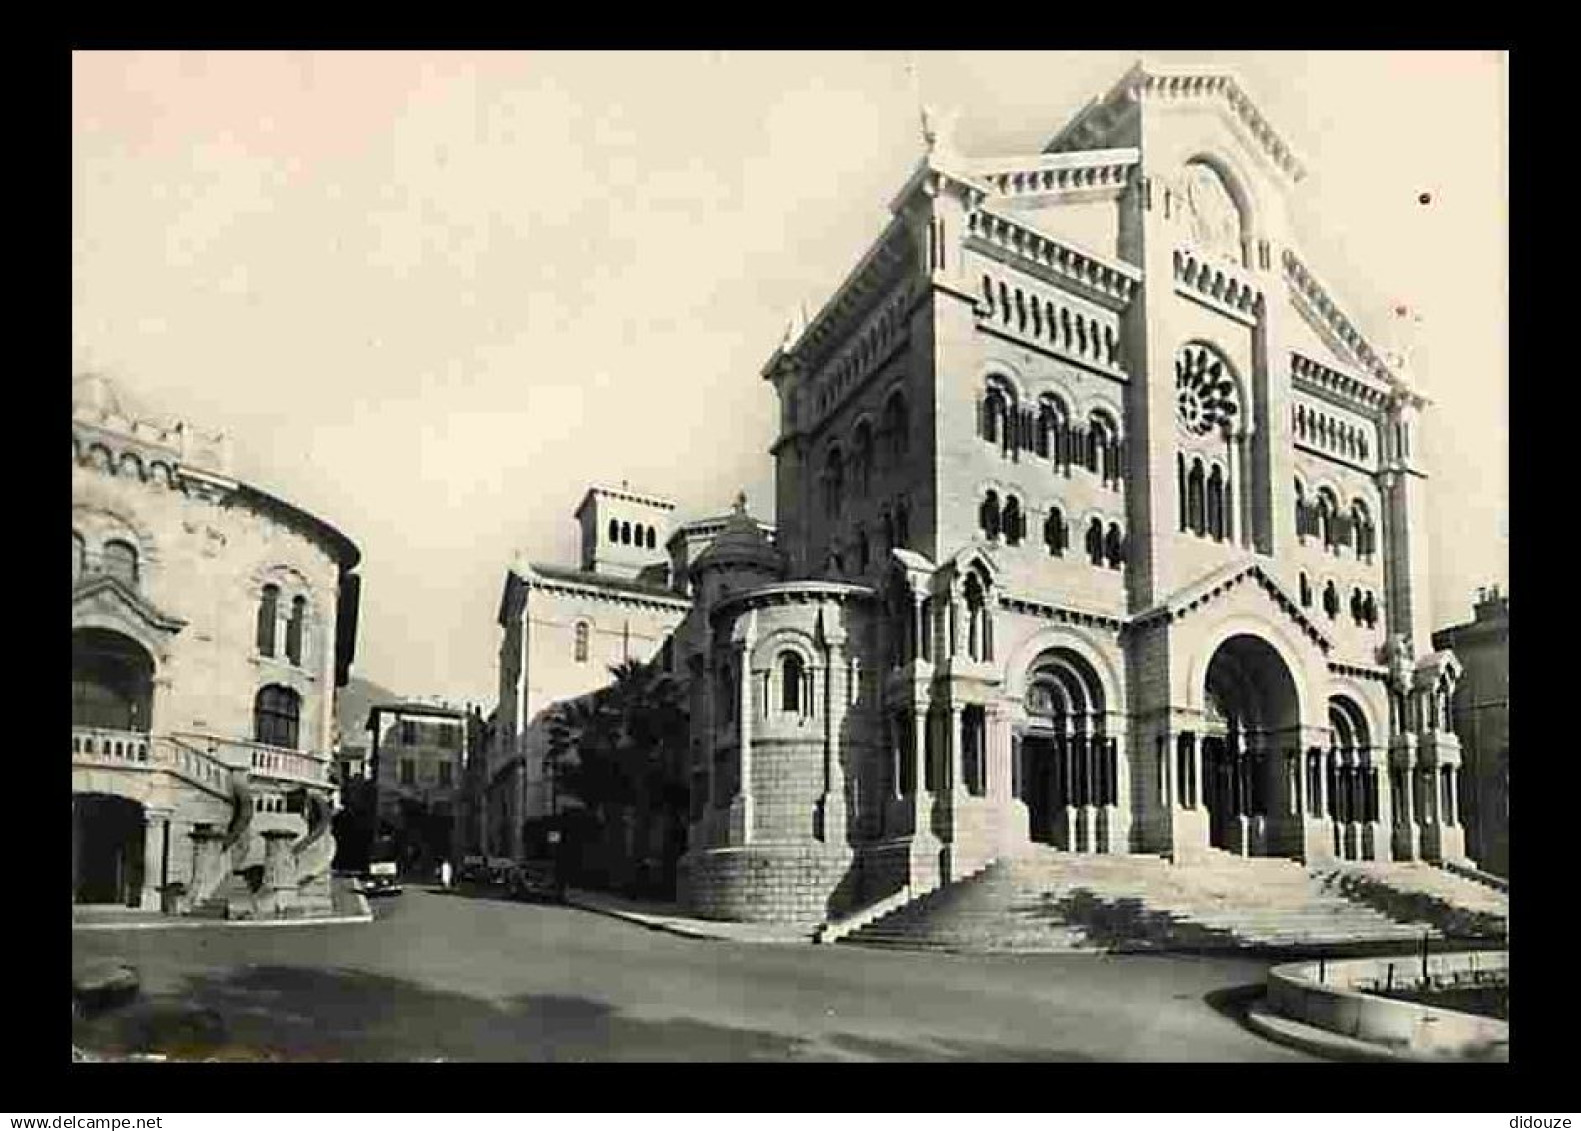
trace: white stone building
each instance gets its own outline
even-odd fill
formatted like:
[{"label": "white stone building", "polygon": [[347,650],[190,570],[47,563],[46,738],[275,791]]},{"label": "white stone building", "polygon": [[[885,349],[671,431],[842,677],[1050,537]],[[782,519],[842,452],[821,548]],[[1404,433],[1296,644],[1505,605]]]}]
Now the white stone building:
[{"label": "white stone building", "polygon": [[814,923],[906,888],[923,891],[1039,841],[1073,853],[1159,853],[1181,862],[1215,852],[1321,860],[1464,859],[1456,798],[1461,756],[1447,713],[1460,665],[1431,646],[1421,409],[1402,358],[1387,355],[1314,271],[1286,214],[1305,169],[1232,74],[1138,65],[1031,155],[967,157],[940,134],[891,203],[892,221],[809,325],[794,326],[763,371],[782,405],[776,458],[779,579],[727,594],[708,611],[693,720],[700,805],[684,867],[687,898],[704,915]]},{"label": "white stone building", "polygon": [[73,903],[232,914],[327,909],[334,786],[331,775],[335,691],[348,677],[356,635],[359,550],[333,526],[230,474],[229,443],[178,420],[157,419],[131,411],[109,381],[91,376],[74,380],[72,433]]}]

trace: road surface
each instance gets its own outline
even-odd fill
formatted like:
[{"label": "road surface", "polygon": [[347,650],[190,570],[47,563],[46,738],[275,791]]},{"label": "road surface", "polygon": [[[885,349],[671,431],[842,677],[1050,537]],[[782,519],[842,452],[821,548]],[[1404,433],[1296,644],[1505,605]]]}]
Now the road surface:
[{"label": "road surface", "polygon": [[832,1060],[1101,1060],[1273,1061],[1311,1059],[1256,1035],[1238,1021],[1234,1004],[1263,979],[1266,964],[1233,958],[1148,955],[963,956],[806,945],[758,945],[680,938],[579,909],[516,903],[409,887],[405,895],[378,901],[374,924],[168,930],[80,931],[73,935],[74,961],[116,957],[136,966],[143,982],[139,1001],[74,1024],[75,1046],[97,1054],[162,1053],[171,1058],[367,1061]]}]

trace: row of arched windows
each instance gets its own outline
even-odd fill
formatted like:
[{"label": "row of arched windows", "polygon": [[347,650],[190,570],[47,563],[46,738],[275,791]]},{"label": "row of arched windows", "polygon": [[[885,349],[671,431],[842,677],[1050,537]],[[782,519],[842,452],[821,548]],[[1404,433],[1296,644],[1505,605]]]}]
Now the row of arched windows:
[{"label": "row of arched windows", "polygon": [[1360,499],[1353,499],[1347,512],[1342,509],[1336,494],[1328,486],[1320,487],[1310,501],[1300,480],[1295,480],[1296,531],[1299,539],[1318,538],[1325,549],[1337,553],[1340,547],[1351,547],[1359,560],[1371,562],[1376,551],[1376,527],[1366,503]]},{"label": "row of arched windows", "polygon": [[1205,463],[1201,457],[1193,457],[1188,463],[1184,453],[1177,453],[1177,490],[1180,530],[1222,542],[1231,536],[1232,528],[1231,516],[1234,503],[1233,487],[1224,468],[1216,462]]},{"label": "row of arched windows", "polygon": [[861,499],[869,494],[880,471],[894,472],[901,468],[909,454],[909,414],[904,395],[897,389],[886,401],[876,433],[867,419],[863,419],[857,425],[849,442],[849,454],[837,441],[827,449],[820,469],[824,513],[831,518],[839,518],[848,492]]},{"label": "row of arched windows", "polygon": [[643,524],[634,525],[628,521],[620,521],[610,518],[607,530],[608,540],[611,544],[634,545],[640,548],[654,549],[656,545],[656,535],[654,527]]},{"label": "row of arched windows", "polygon": [[[1370,628],[1376,627],[1379,617],[1376,594],[1353,586],[1349,602],[1349,613],[1356,626]],[[1322,597],[1322,606],[1329,619],[1337,619],[1341,610],[1341,599],[1334,581],[1325,582]],[[1313,589],[1308,575],[1303,571],[1299,576],[1300,602],[1303,608],[1310,608],[1313,602]]]},{"label": "row of arched windows", "polygon": [[1017,406],[1013,393],[999,382],[990,383],[981,403],[979,434],[985,441],[997,447],[1005,458],[1016,459],[1023,450],[1051,460],[1057,469],[1067,470],[1077,465],[1098,476],[1106,485],[1118,485],[1122,478],[1123,454],[1117,424],[1103,411],[1094,409],[1084,427],[1075,427],[1065,406],[1056,395],[1044,393],[1034,408]]},{"label": "row of arched windows", "polygon": [[88,573],[99,573],[118,578],[133,588],[137,587],[139,579],[139,558],[137,549],[129,542],[117,539],[105,543],[95,561],[90,561],[86,540],[75,529],[72,533],[72,575],[74,584]]},{"label": "row of arched windows", "polygon": [[[1027,518],[1021,502],[1014,494],[1008,494],[1002,503],[996,490],[989,488],[980,507],[979,520],[984,535],[992,542],[1002,538],[1007,546],[1019,546],[1027,535]],[[1086,548],[1091,564],[1119,569],[1124,565],[1125,541],[1118,524],[1110,523],[1106,528],[1101,518],[1093,517],[1088,524],[1086,535]],[[1062,556],[1069,545],[1069,531],[1063,514],[1057,506],[1049,510],[1043,525],[1043,541],[1052,556]]]},{"label": "row of arched windows", "polygon": [[[259,654],[266,657],[276,657],[281,591],[279,586],[271,583],[263,587],[258,610],[256,643]],[[299,595],[293,597],[286,626],[284,646],[285,658],[294,666],[302,663],[305,626],[306,599]]]}]

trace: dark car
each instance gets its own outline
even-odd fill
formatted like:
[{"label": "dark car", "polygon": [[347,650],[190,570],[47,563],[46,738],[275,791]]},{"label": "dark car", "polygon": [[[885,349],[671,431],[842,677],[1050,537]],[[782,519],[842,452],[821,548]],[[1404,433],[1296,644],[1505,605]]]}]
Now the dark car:
[{"label": "dark car", "polygon": [[488,867],[487,860],[482,855],[468,855],[463,858],[456,877],[459,882],[472,883],[483,883],[488,881]]},{"label": "dark car", "polygon": [[394,861],[373,862],[357,883],[357,890],[366,896],[399,895],[403,890],[397,865]]},{"label": "dark car", "polygon": [[565,897],[565,884],[560,880],[554,860],[536,859],[520,862],[511,869],[507,883],[509,894],[514,898],[528,900],[563,902]]}]

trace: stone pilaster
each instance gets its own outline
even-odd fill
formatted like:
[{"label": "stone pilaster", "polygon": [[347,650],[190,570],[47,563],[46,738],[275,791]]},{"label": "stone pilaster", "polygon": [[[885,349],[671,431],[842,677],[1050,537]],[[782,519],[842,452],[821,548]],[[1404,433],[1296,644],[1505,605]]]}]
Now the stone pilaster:
[{"label": "stone pilaster", "polygon": [[289,829],[271,828],[260,832],[265,844],[265,855],[263,881],[257,904],[260,915],[283,917],[291,914],[295,909],[297,883],[295,859],[290,850],[291,843],[299,835]]}]

